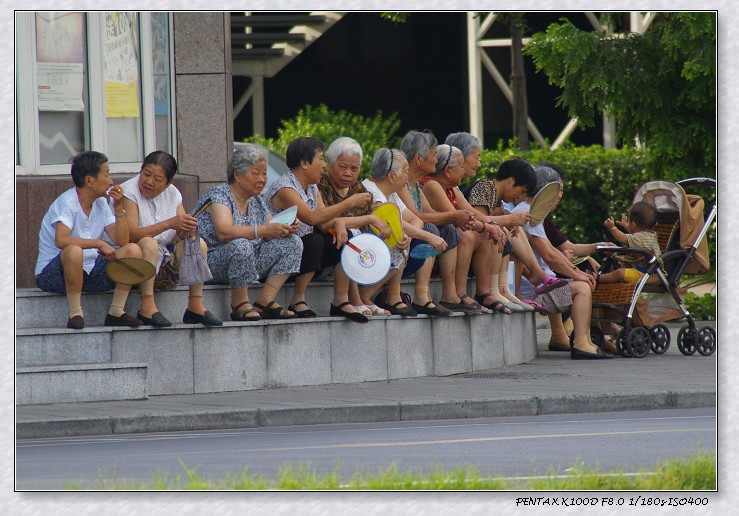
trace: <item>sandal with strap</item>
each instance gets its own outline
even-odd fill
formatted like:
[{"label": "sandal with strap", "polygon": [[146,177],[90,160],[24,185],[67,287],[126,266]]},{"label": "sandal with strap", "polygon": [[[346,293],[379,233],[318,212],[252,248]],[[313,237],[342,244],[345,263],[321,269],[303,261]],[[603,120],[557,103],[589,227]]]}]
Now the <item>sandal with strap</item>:
[{"label": "sandal with strap", "polygon": [[410,307],[406,305],[406,306],[401,307],[398,305],[403,305],[405,304],[402,300],[390,306],[388,309],[392,315],[398,315],[406,317],[415,317],[419,314]]},{"label": "sandal with strap", "polygon": [[[296,303],[288,306],[288,310],[289,310],[295,313],[296,317],[301,318],[313,318],[318,315],[312,310],[309,307],[305,301],[299,301]],[[295,308],[299,305],[303,305],[307,308],[303,310],[298,310]]]},{"label": "sandal with strap", "polygon": [[[431,300],[422,305],[414,303],[411,304],[411,308],[419,314],[423,314],[431,316],[435,316],[448,317],[452,315],[452,311],[441,305],[435,305],[434,301]],[[435,306],[431,307],[432,303]]]},{"label": "sandal with strap", "polygon": [[[487,308],[482,306],[471,298],[466,293],[460,296],[460,302],[456,303],[441,301],[440,302],[441,305],[453,311],[471,313],[488,313]],[[463,301],[470,298],[471,302],[467,303]],[[482,312],[483,308],[486,311]]]},{"label": "sandal with strap", "polygon": [[363,323],[369,322],[369,319],[364,315],[358,312],[349,312],[342,310],[343,307],[352,305],[348,301],[336,306],[330,303],[330,316],[342,316],[354,322]]},{"label": "sandal with strap", "polygon": [[252,306],[260,312],[263,319],[291,319],[296,317],[296,314],[291,312],[283,307],[275,304],[274,300],[268,303],[264,306],[256,302]]},{"label": "sandal with strap", "polygon": [[487,297],[493,297],[491,293],[488,293],[476,295],[474,297],[477,302],[486,308],[492,313],[499,313],[510,314],[511,310],[508,305],[503,302],[499,300],[495,300],[491,303],[485,304],[484,301]]},{"label": "sandal with strap", "polygon": [[[257,321],[261,319],[261,317],[259,314],[250,303],[249,301],[245,301],[234,307],[232,307],[232,312],[230,315],[231,321]],[[238,310],[245,305],[248,305],[246,309]],[[254,315],[247,315],[249,314],[256,314]]]}]

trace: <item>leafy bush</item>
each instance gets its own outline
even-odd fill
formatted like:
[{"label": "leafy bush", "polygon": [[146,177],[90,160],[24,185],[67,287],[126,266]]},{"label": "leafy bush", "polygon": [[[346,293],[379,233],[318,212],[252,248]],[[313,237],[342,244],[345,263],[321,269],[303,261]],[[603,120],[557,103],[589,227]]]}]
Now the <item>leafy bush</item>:
[{"label": "leafy bush", "polygon": [[297,137],[314,137],[323,141],[327,146],[335,139],[342,136],[350,136],[359,142],[363,150],[362,177],[367,177],[372,157],[377,149],[383,147],[398,147],[400,142],[397,133],[401,123],[396,112],[385,117],[380,110],[372,117],[354,114],[341,110],[337,112],[333,111],[324,104],[314,106],[307,105],[298,111],[294,118],[282,120],[276,138],[265,138],[259,135],[245,139],[245,141],[261,144],[284,156],[289,143]]},{"label": "leafy bush", "polygon": [[601,146],[577,147],[570,145],[563,146],[556,150],[533,148],[526,151],[510,147],[504,148],[502,142],[497,149],[484,151],[481,156],[482,165],[477,176],[494,177],[501,162],[517,156],[533,164],[552,163],[565,170],[565,196],[552,216],[561,230],[572,242],[581,243],[611,240],[602,222],[609,216],[620,217],[620,213],[628,211],[636,191],[643,183],[653,179],[666,179],[650,176],[646,166],[649,157],[643,152],[636,149],[605,149]]},{"label": "leafy bush", "polygon": [[687,292],[685,295],[684,300],[686,307],[695,320],[716,320],[716,296],[709,293],[706,293],[700,296],[692,292]]}]

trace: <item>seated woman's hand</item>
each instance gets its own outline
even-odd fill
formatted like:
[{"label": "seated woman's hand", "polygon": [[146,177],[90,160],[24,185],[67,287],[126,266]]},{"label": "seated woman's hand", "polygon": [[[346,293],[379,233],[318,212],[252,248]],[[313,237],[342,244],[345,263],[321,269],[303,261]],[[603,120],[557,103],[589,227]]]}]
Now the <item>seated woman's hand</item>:
[{"label": "seated woman's hand", "polygon": [[409,248],[412,239],[411,237],[404,233],[403,238],[396,246],[399,250],[405,250]]},{"label": "seated woman's hand", "polygon": [[272,217],[270,215],[259,233],[259,237],[260,237],[266,240],[270,240],[290,236],[294,231],[291,232],[291,226],[280,223],[271,223],[270,221]]},{"label": "seated woman's hand", "polygon": [[115,249],[107,243],[101,240],[101,244],[98,249],[100,254],[108,261],[112,261],[116,259]]},{"label": "seated woman's hand", "polygon": [[475,221],[475,217],[473,213],[467,210],[455,210],[452,215],[453,224],[458,227],[464,231],[471,229]]},{"label": "seated woman's hand", "polygon": [[380,233],[379,234],[380,238],[384,239],[389,237],[391,235],[391,231],[389,226],[387,223],[375,216],[372,224]]},{"label": "seated woman's hand", "polygon": [[334,223],[333,227],[331,228],[332,240],[336,248],[339,249],[348,241],[348,234],[345,223],[341,220],[337,219]]},{"label": "seated woman's hand", "polygon": [[350,209],[363,207],[369,205],[372,201],[372,194],[368,193],[358,193],[351,196],[347,199],[350,205]]},{"label": "seated woman's hand", "polygon": [[531,218],[530,213],[525,211],[520,211],[518,212],[509,214],[510,219],[512,223],[517,226],[524,226]]},{"label": "seated woman's hand", "polygon": [[444,239],[439,236],[429,233],[429,237],[427,240],[428,243],[433,246],[435,250],[440,251],[445,251],[447,247],[447,243]]},{"label": "seated woman's hand", "polygon": [[188,214],[178,214],[170,219],[171,229],[175,229],[177,232],[186,233],[191,233],[198,227],[198,223],[196,218]]}]

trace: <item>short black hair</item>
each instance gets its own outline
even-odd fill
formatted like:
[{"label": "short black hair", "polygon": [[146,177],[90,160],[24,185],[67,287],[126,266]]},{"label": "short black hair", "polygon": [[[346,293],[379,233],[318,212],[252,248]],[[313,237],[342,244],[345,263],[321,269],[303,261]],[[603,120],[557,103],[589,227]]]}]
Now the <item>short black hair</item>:
[{"label": "short black hair", "polygon": [[657,211],[655,207],[649,203],[644,201],[639,201],[632,205],[629,211],[629,220],[635,223],[638,229],[643,230],[649,230],[657,223]]},{"label": "short black hair", "polygon": [[318,150],[323,150],[325,145],[321,140],[311,137],[298,137],[289,143],[286,152],[286,164],[289,169],[293,169],[299,167],[302,160],[308,163],[312,163],[315,155]]},{"label": "short black hair", "polygon": [[527,162],[520,158],[512,158],[501,163],[494,177],[497,181],[502,181],[510,177],[514,177],[514,186],[525,186],[527,192],[531,192],[535,189],[537,181],[535,172],[532,166]]},{"label": "short black hair", "polygon": [[105,154],[95,151],[85,151],[75,156],[72,161],[71,172],[73,181],[76,187],[83,187],[84,183],[85,177],[89,176],[96,178],[100,170],[102,164],[109,161]]},{"label": "short black hair", "polygon": [[155,151],[149,154],[145,157],[141,167],[142,172],[147,164],[153,164],[161,167],[165,173],[168,183],[172,181],[178,170],[178,166],[174,157],[168,153],[160,150],[161,151]]}]

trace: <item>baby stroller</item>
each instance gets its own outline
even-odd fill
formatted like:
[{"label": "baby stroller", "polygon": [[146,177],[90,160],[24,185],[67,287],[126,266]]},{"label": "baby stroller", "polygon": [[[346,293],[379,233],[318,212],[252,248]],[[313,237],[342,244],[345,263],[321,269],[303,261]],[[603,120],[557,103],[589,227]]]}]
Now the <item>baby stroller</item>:
[{"label": "baby stroller", "polygon": [[[622,355],[643,358],[651,351],[662,355],[669,347],[671,338],[669,328],[662,322],[684,319],[687,324],[680,329],[677,338],[678,349],[685,355],[693,355],[696,351],[703,356],[710,356],[716,348],[716,332],[713,327],[705,326],[698,329],[680,297],[679,282],[682,274],[702,274],[710,269],[707,241],[705,235],[717,216],[716,202],[704,220],[704,202],[701,196],[686,194],[683,188],[689,186],[716,187],[716,180],[708,178],[693,178],[672,183],[665,181],[646,182],[637,192],[633,202],[647,201],[658,210],[658,222],[654,229],[657,234],[664,266],[645,248],[599,247],[598,251],[607,256],[600,271],[605,272],[620,267],[614,256],[632,253],[641,254],[649,260],[645,273],[638,282],[598,284],[593,293],[593,313],[599,316],[591,318],[593,322],[613,322],[623,326],[616,338],[616,348]],[[593,333],[601,333],[593,336],[594,342],[604,337],[595,324]]]}]

